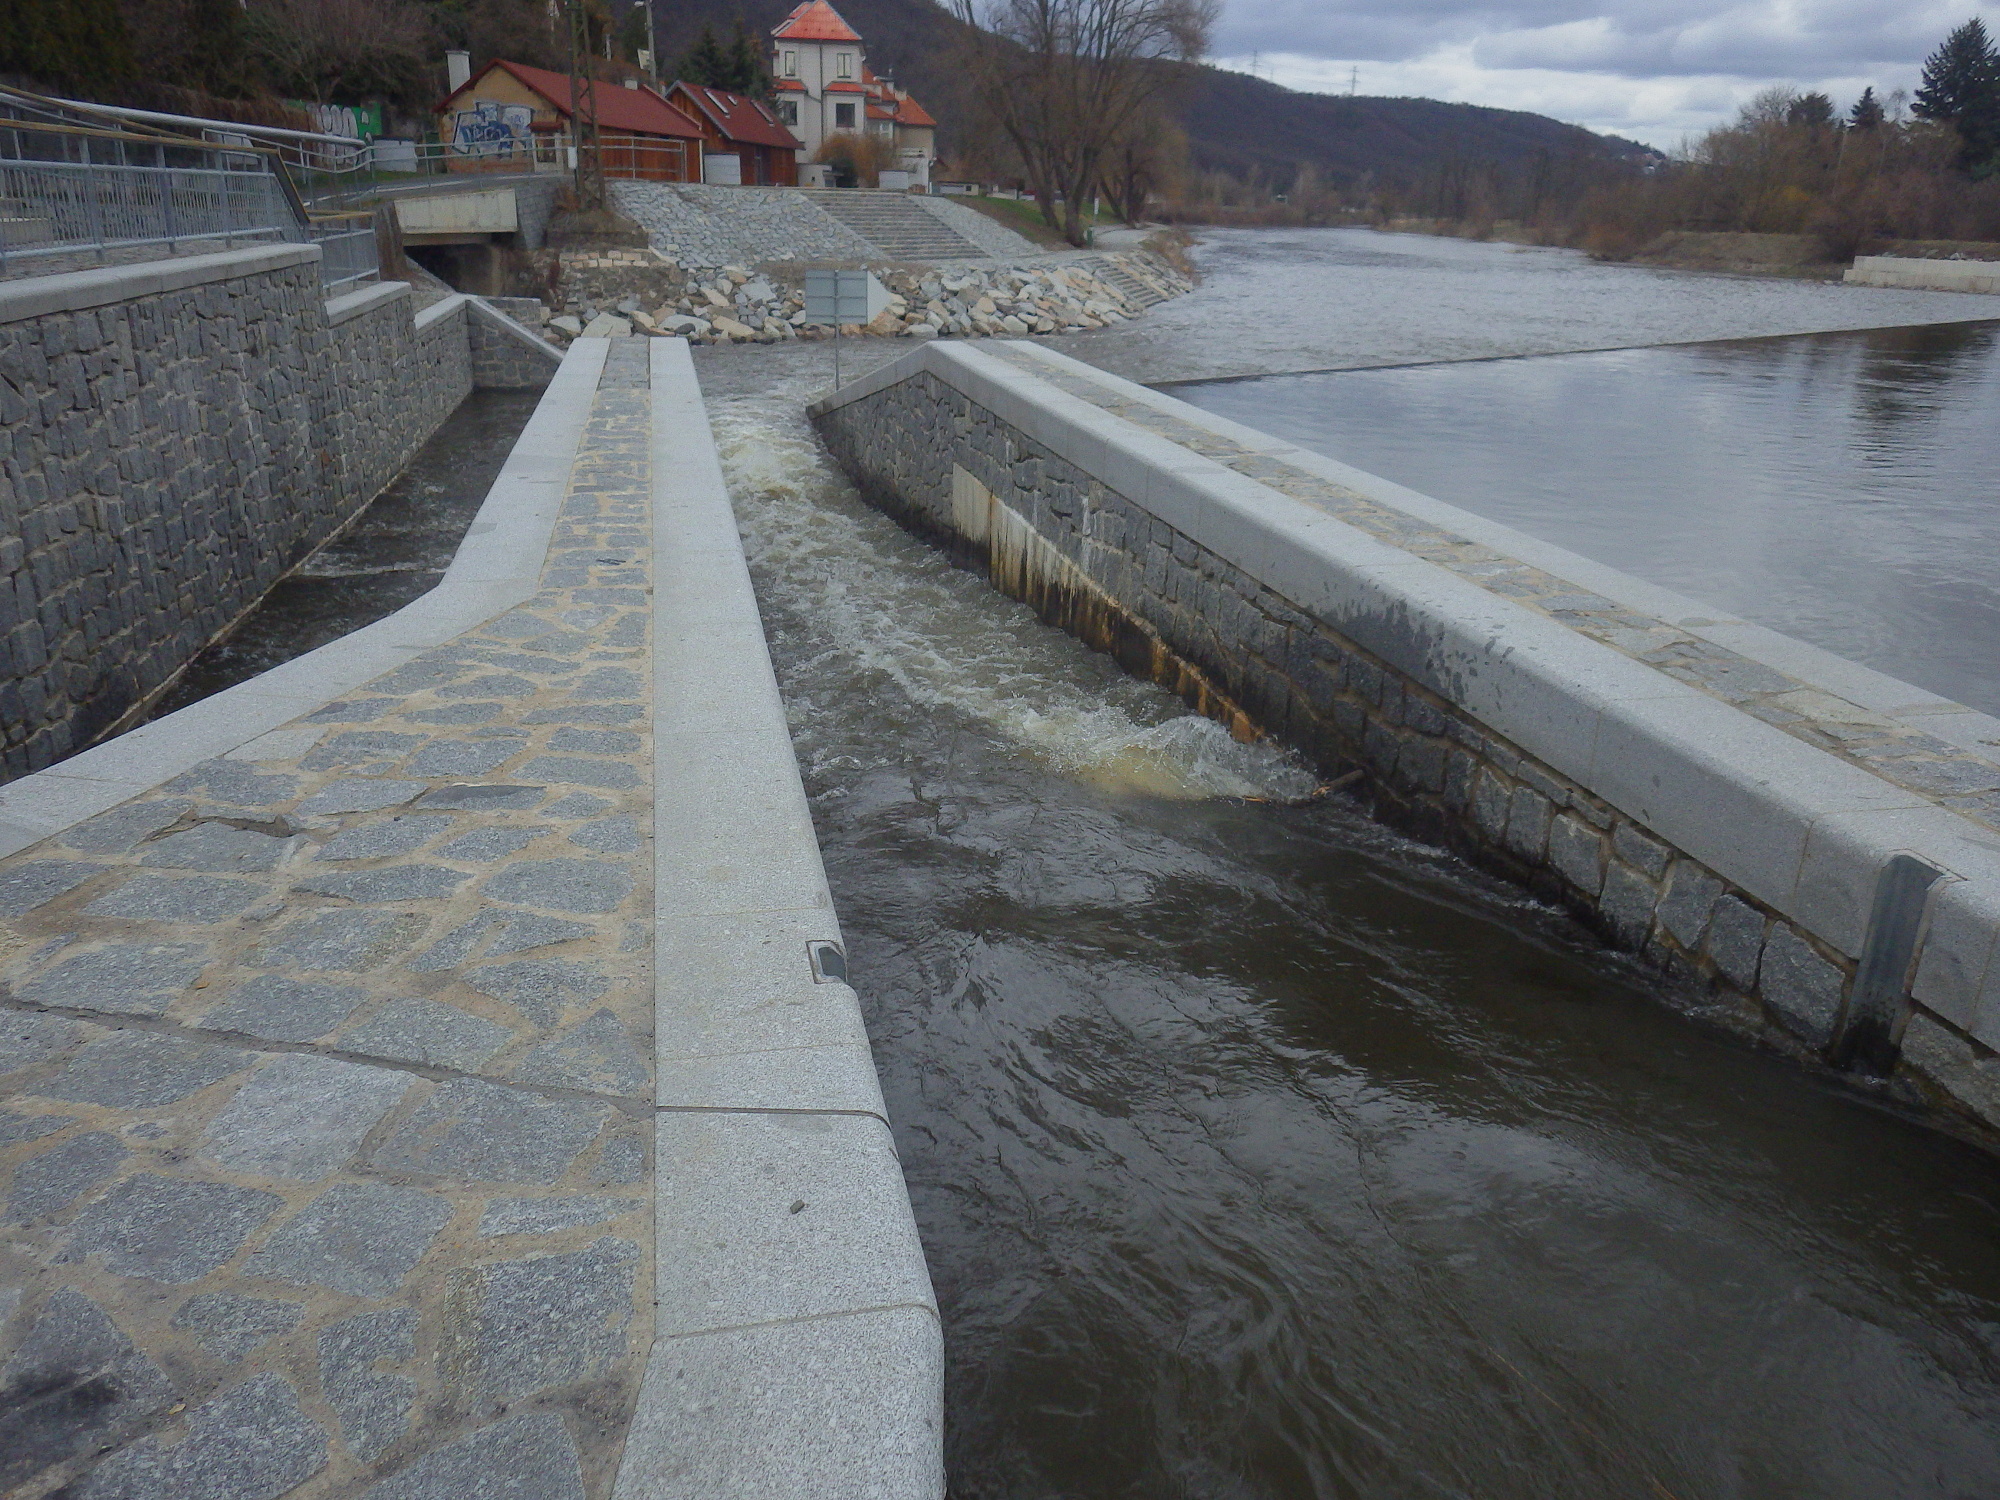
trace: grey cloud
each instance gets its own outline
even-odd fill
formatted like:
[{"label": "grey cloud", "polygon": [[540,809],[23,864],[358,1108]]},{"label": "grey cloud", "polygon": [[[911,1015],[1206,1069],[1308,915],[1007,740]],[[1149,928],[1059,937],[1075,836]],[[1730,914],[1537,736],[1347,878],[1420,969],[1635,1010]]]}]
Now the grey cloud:
[{"label": "grey cloud", "polygon": [[[1922,58],[1963,15],[1932,0],[1803,0],[1798,5],[1660,0],[1528,0],[1501,6],[1422,0],[1392,4],[1385,0],[1237,0],[1227,8],[1217,36],[1217,54],[1239,58],[1258,52],[1386,62],[1410,61],[1445,47],[1469,45],[1479,67],[1612,73],[1635,79],[1717,75],[1812,78],[1905,68]],[[1994,10],[1976,2],[1963,10]]]}]

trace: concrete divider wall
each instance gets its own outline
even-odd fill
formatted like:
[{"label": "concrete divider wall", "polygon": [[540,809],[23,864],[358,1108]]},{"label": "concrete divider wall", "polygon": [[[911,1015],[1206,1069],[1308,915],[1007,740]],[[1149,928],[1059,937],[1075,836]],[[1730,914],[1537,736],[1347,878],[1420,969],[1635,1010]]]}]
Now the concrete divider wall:
[{"label": "concrete divider wall", "polygon": [[1870,256],[1857,258],[1843,277],[1847,283],[1871,286],[2000,294],[2000,260],[1947,260],[1913,257]]},{"label": "concrete divider wall", "polygon": [[389,483],[474,384],[466,299],[451,296],[415,316],[409,286],[390,282],[324,301],[313,246],[279,245],[0,283],[0,780],[47,766],[89,743],[153,698],[189,660]]},{"label": "concrete divider wall", "polygon": [[814,406],[822,437],[870,498],[986,570],[999,586],[1213,715],[1293,744],[1329,774],[1358,768],[1383,815],[1571,906],[1613,942],[1678,975],[1706,1013],[1804,1058],[1824,1059],[1896,1099],[1942,1107],[1945,1121],[1982,1137],[2000,1122],[2000,967],[2000,722],[1438,502],[1027,344],[925,346]]}]

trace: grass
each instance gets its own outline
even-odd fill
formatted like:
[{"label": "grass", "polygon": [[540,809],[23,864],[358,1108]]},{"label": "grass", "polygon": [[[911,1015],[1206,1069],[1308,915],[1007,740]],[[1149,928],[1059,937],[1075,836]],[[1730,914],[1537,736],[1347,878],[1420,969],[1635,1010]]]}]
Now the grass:
[{"label": "grass", "polygon": [[[975,209],[1038,244],[1058,248],[1067,248],[1067,242],[1060,233],[1048,225],[1035,201],[973,196],[949,195],[948,201]],[[1101,228],[1118,227],[1121,222],[1115,215],[1105,214],[1094,215],[1086,212],[1082,218],[1086,227]]]}]

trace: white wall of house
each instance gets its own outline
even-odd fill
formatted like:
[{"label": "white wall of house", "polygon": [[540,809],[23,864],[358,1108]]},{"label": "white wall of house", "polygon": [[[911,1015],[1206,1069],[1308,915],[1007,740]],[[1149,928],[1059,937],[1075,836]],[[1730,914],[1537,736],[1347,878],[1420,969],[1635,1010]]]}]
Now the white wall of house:
[{"label": "white wall of house", "polygon": [[772,72],[779,81],[797,81],[801,89],[780,91],[778,98],[795,109],[796,121],[784,121],[803,144],[798,156],[801,162],[809,161],[828,135],[842,131],[893,134],[901,156],[922,158],[922,166],[906,162],[927,181],[929,161],[934,157],[933,132],[927,128],[912,130],[887,121],[871,121],[867,118],[868,94],[827,87],[840,82],[859,84],[866,67],[865,47],[856,43],[778,41],[773,41]]}]

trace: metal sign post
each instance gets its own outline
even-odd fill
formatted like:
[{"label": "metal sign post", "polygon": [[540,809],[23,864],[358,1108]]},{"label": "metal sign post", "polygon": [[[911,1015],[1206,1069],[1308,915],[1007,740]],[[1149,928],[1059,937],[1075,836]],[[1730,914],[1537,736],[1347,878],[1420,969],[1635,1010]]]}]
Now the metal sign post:
[{"label": "metal sign post", "polygon": [[805,276],[805,318],[811,324],[834,327],[834,389],[841,384],[839,350],[842,325],[850,323],[865,325],[872,322],[888,306],[889,296],[886,288],[867,270],[826,269],[807,269]]}]

